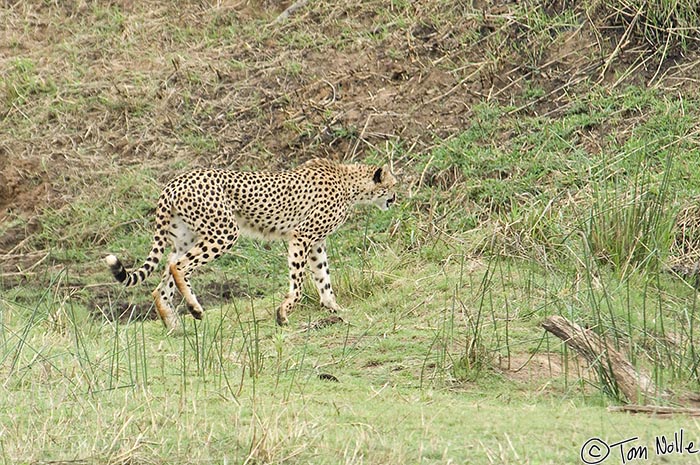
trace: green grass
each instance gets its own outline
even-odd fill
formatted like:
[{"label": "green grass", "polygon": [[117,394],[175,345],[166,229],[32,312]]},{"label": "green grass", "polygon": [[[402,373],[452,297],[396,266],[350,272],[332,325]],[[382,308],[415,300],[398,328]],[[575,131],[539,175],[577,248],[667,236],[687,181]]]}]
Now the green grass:
[{"label": "green grass", "polygon": [[[651,445],[654,435],[691,427],[681,418],[666,420],[610,415],[600,408],[603,397],[571,380],[568,386],[537,377],[528,383],[511,379],[504,373],[484,365],[475,375],[456,362],[465,353],[464,338],[475,333],[462,328],[461,312],[469,313],[472,328],[482,325],[475,314],[482,311],[485,351],[492,360],[505,336],[504,321],[493,320],[508,294],[514,329],[510,336],[513,352],[537,347],[522,324],[533,317],[519,299],[539,292],[561,293],[546,275],[533,276],[516,267],[505,265],[464,275],[461,295],[451,297],[448,282],[470,263],[455,263],[440,271],[439,267],[399,276],[388,287],[395,291],[373,296],[371,301],[358,300],[346,316],[351,322],[314,331],[278,328],[273,324],[271,299],[234,301],[209,311],[201,323],[185,317],[185,333],[165,338],[159,322],[96,323],[66,296],[47,291],[33,306],[5,301],[0,338],[6,376],[2,387],[3,455],[11,463],[76,460],[109,463],[127,460],[154,463],[243,461],[309,463],[400,462],[442,463],[446,461],[480,463],[574,463],[581,445],[592,435],[615,440],[634,435]],[[292,316],[299,322],[319,317],[316,307],[305,305]],[[362,281],[361,270],[350,271],[354,281]],[[319,374],[332,374],[339,382],[322,380]],[[517,433],[522,423],[528,424],[528,436]],[[27,406],[26,392],[32,392],[31,408]],[[475,303],[466,296],[483,294]],[[29,432],[41,432],[27,443]]]},{"label": "green grass", "polygon": [[[623,351],[638,368],[648,370],[661,388],[685,393],[697,388],[699,358],[695,349],[697,320],[695,290],[663,270],[672,239],[675,207],[698,181],[672,175],[698,156],[697,149],[686,152],[682,134],[686,126],[652,116],[679,108],[651,94],[645,97],[653,122],[631,128],[628,140],[609,140],[609,155],[583,156],[578,129],[590,121],[577,114],[557,120],[508,117],[507,108],[484,107],[469,129],[420,156],[404,168],[416,191],[389,213],[363,208],[328,242],[335,287],[347,323],[318,330],[304,329],[325,315],[310,284],[289,328],[276,328],[273,316],[286,286],[285,247],[241,240],[233,255],[221,259],[195,277],[195,289],[204,288],[209,310],[201,323],[183,315],[184,332],[168,337],[159,321],[94,319],[92,289],[110,279],[99,259],[108,251],[124,253],[128,263],[141,261],[151,239],[150,213],[158,192],[152,171],[135,169],[124,171],[97,197],[87,191],[69,206],[41,214],[42,231],[33,237],[32,247],[50,251],[49,263],[73,265],[44,274],[45,289],[15,288],[4,295],[0,317],[0,362],[4,375],[0,420],[4,459],[15,462],[82,460],[109,463],[131,460],[161,463],[176,461],[290,463],[354,463],[361,458],[370,462],[574,463],[581,445],[591,436],[639,436],[651,444],[653,436],[688,425],[684,419],[636,418],[633,428],[625,416],[607,414],[600,406],[625,401],[601,370],[589,369],[539,326],[543,319],[556,313],[593,329]],[[124,290],[110,285],[96,303],[108,315],[123,301],[149,306],[148,289]],[[590,101],[603,121],[620,110],[602,99]],[[549,366],[524,377],[516,375],[531,357]],[[631,88],[612,100],[635,106],[641,90]],[[211,284],[232,283],[235,289],[223,299]],[[514,135],[504,144],[488,142],[506,129]],[[534,439],[525,440],[517,433],[523,420]],[[670,142],[645,151],[659,139]],[[27,446],[26,434],[39,437]],[[27,405],[26,393],[39,400]],[[402,148],[390,147],[398,158]]]},{"label": "green grass", "polygon": [[0,80],[0,88],[3,92],[3,113],[9,112],[13,105],[22,106],[34,96],[40,94],[53,94],[56,90],[56,86],[51,78],[45,78],[37,74],[36,65],[31,59],[25,58],[17,58],[11,62],[8,70]]}]

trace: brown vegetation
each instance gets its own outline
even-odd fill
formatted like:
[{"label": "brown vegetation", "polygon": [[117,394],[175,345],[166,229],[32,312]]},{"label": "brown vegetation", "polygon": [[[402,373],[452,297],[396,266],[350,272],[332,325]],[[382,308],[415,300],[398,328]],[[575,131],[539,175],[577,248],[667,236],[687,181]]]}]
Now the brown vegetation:
[{"label": "brown vegetation", "polygon": [[[571,10],[572,23],[554,27],[533,17],[527,23],[515,19],[518,2],[475,2],[474,8],[451,2],[419,1],[401,10],[383,2],[315,3],[295,11],[287,21],[273,21],[291,2],[266,2],[259,8],[248,2],[146,2],[116,1],[104,6],[99,2],[80,0],[68,2],[18,2],[1,12],[4,29],[1,49],[3,130],[0,134],[0,215],[6,218],[70,200],[73,190],[98,185],[116,168],[134,163],[156,167],[166,177],[174,171],[173,164],[231,166],[287,166],[314,155],[354,159],[388,142],[421,151],[430,147],[435,139],[449,137],[469,123],[471,107],[477,102],[494,100],[511,103],[525,112],[563,112],[572,93],[598,79],[617,86],[634,82],[668,87],[682,85],[698,71],[696,61],[651,53],[648,46],[630,41],[623,24],[609,24],[617,17],[601,10],[601,18],[591,18],[565,2],[546,2],[538,13],[550,16]],[[236,32],[250,23],[264,23],[256,42]],[[535,99],[522,97],[534,85],[545,91]]]}]

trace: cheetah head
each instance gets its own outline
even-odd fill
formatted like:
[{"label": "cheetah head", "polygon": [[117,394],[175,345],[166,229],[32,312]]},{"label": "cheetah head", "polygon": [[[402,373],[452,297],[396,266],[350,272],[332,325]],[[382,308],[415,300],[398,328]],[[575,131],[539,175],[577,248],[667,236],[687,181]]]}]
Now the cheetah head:
[{"label": "cheetah head", "polygon": [[396,195],[393,189],[397,183],[395,176],[391,172],[387,164],[379,168],[373,168],[371,172],[372,177],[371,181],[367,183],[367,189],[363,203],[370,203],[375,205],[382,210],[387,210],[396,200]]}]

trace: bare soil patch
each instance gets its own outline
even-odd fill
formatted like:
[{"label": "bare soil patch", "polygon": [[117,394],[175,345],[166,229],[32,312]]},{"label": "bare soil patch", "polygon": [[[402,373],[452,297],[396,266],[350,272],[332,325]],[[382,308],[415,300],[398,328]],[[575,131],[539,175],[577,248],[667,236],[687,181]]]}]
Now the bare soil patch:
[{"label": "bare soil patch", "polygon": [[[509,360],[503,359],[498,363],[498,368],[505,377],[513,381],[527,385],[543,380],[560,379],[567,379],[571,381],[578,382],[583,379],[588,380],[596,380],[596,374],[590,368],[585,360],[574,355],[570,356],[568,360],[564,360],[561,354],[541,352],[533,354],[523,353],[512,354]],[[549,388],[546,384],[541,386],[543,390]]]},{"label": "bare soil patch", "polygon": [[[127,302],[117,296],[119,287],[105,286],[91,288],[88,303],[88,308],[92,309],[92,316],[99,320],[106,319],[110,321],[118,320],[122,322],[148,320],[158,320],[158,316],[152,301],[147,298],[151,293],[143,291],[142,298],[137,302]],[[213,281],[199,287],[200,291],[200,299],[205,308],[218,306],[230,302],[235,298],[244,298],[252,296],[241,284],[235,281]],[[182,314],[187,312],[186,306],[182,305],[177,308]],[[264,296],[260,291],[253,291],[253,296],[259,298]],[[173,304],[177,305],[180,299],[179,294],[176,294]]]},{"label": "bare soil patch", "polygon": [[[38,212],[51,198],[52,193],[50,183],[40,165],[41,160],[39,157],[19,158],[14,157],[9,153],[4,153],[0,146],[0,217],[11,212]],[[0,250],[7,248],[7,244],[17,242],[15,230],[4,234],[10,237],[0,237]]]}]

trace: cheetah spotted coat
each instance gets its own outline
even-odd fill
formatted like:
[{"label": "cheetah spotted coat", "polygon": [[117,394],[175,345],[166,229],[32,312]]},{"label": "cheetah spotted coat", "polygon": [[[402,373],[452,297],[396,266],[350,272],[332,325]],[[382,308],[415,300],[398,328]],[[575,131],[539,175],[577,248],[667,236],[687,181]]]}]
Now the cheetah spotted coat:
[{"label": "cheetah spotted coat", "polygon": [[339,309],[331,286],[325,239],[346,221],[350,208],[356,204],[374,204],[385,210],[395,201],[394,187],[397,181],[387,166],[347,165],[324,159],[313,159],[292,170],[279,172],[246,172],[212,169],[195,170],[176,177],[166,185],[159,199],[156,212],[156,225],[152,248],[143,265],[129,273],[115,255],[109,255],[106,259],[115,278],[130,287],[142,282],[156,269],[168,245],[173,246],[162,280],[152,294],[157,312],[168,329],[173,330],[179,325],[172,304],[175,288],[181,293],[192,315],[200,320],[203,310],[190,286],[190,276],[195,269],[219,257],[233,246],[240,234],[268,239],[283,239],[288,241],[289,291],[277,312],[277,324],[288,324],[288,315],[301,298],[301,285],[305,268],[309,261],[322,306],[334,311]]}]

